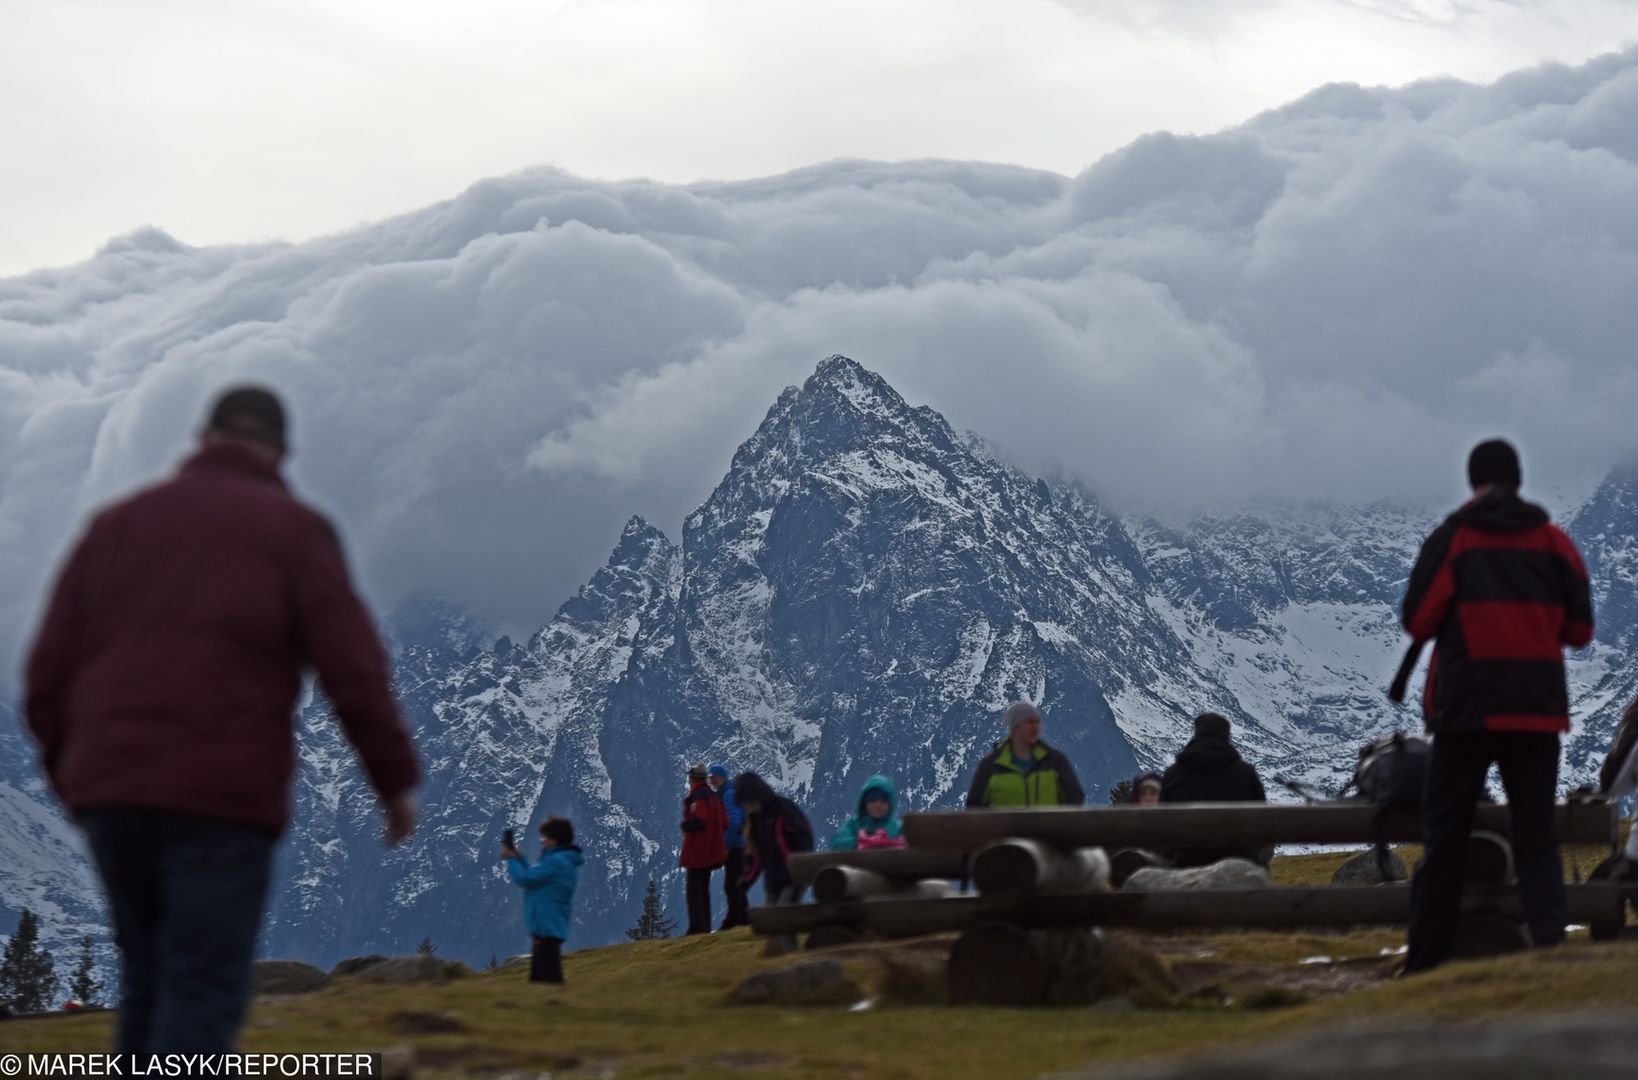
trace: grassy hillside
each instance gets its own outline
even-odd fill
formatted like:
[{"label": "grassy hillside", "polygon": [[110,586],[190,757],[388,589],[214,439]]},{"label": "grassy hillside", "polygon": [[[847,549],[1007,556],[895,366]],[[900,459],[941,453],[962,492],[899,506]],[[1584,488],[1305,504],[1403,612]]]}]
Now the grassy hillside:
[{"label": "grassy hillside", "polygon": [[[350,1051],[411,1047],[418,1076],[550,1072],[556,1075],[702,1077],[776,1075],[794,1077],[1019,1077],[1090,1062],[1178,1055],[1367,1015],[1407,1014],[1475,1017],[1617,1005],[1638,1009],[1638,943],[1596,946],[1581,941],[1555,951],[1453,965],[1420,979],[1388,980],[1401,933],[1387,930],[1336,934],[1247,934],[1147,936],[1139,940],[1163,957],[1181,991],[1166,1007],[1136,1008],[1129,1004],[1060,1011],[953,1008],[913,1003],[936,991],[936,981],[907,978],[938,944],[910,942],[832,952],[873,1002],[867,1009],[742,1007],[724,1003],[731,989],[752,972],[799,962],[806,956],[767,958],[748,931],[586,950],[566,957],[568,987],[555,990],[529,985],[521,970],[490,972],[439,986],[384,986],[346,977],[311,995],[257,1000],[244,1036],[246,1050]],[[0,1046],[9,1051],[102,1049],[110,1038],[110,1015],[0,1024]],[[1318,855],[1278,861],[1277,876],[1287,884],[1326,878],[1342,856]]]}]

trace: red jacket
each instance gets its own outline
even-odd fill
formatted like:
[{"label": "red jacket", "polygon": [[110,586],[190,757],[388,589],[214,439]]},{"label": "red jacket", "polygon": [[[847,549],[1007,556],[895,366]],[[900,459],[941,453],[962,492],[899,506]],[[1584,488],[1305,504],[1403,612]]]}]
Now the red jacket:
[{"label": "red jacket", "polygon": [[1593,636],[1593,617],[1587,573],[1571,539],[1550,522],[1545,511],[1508,493],[1469,501],[1426,540],[1411,575],[1403,608],[1404,626],[1417,642],[1437,638],[1424,701],[1429,731],[1485,731],[1561,732],[1569,729],[1569,706],[1562,648],[1586,646]]},{"label": "red jacket", "polygon": [[725,832],[727,825],[727,815],[722,800],[703,779],[692,787],[682,804],[683,815],[681,826],[683,837],[679,866],[685,869],[714,869],[723,865],[726,859]]},{"label": "red jacket", "polygon": [[25,707],[28,724],[41,746],[45,768],[59,797],[73,810],[134,806],[163,808],[282,831],[288,819],[295,757],[292,716],[305,668],[314,668],[376,791],[386,798],[411,787],[419,780],[415,753],[391,692],[386,657],[374,627],[351,585],[336,535],[326,521],[287,493],[275,465],[242,446],[215,443],[186,462],[177,477],[105,510],[94,519],[61,573],[27,665]]}]

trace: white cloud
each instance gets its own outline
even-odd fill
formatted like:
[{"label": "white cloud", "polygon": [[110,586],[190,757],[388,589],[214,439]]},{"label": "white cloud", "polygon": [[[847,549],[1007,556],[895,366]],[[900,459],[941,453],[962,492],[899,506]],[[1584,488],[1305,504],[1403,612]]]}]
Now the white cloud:
[{"label": "white cloud", "polygon": [[377,601],[428,588],[477,606],[513,630],[536,626],[606,555],[626,515],[640,511],[674,532],[779,391],[830,352],[845,352],[1034,468],[1073,471],[1121,501],[1203,502],[1259,495],[1446,500],[1456,493],[1464,448],[1498,431],[1522,442],[1529,475],[1546,483],[1600,471],[1630,448],[1638,290],[1638,50],[1574,68],[1543,66],[1479,88],[1446,80],[1384,91],[1334,85],[1218,136],[1146,136],[1073,178],[1005,165],[836,162],[766,179],[690,185],[589,181],[549,169],[480,182],[452,202],[308,244],[193,249],[153,229],[118,239],[85,264],[0,281],[0,655],[14,657],[55,558],[90,507],[164,472],[184,453],[208,395],[234,379],[266,379],[291,399],[298,486],[338,518]]}]

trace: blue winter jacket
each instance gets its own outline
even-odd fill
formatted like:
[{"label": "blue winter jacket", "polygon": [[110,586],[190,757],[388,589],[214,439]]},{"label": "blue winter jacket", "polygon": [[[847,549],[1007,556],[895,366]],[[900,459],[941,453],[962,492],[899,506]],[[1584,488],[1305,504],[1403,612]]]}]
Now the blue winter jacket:
[{"label": "blue winter jacket", "polygon": [[719,793],[724,802],[728,820],[728,824],[725,834],[725,844],[728,849],[743,849],[745,843],[743,830],[744,820],[744,810],[734,802],[734,787],[731,779],[724,786]]},{"label": "blue winter jacket", "polygon": [[573,896],[584,857],[578,846],[571,845],[547,850],[535,865],[529,866],[520,856],[508,859],[506,865],[512,880],[524,889],[524,913],[528,932],[534,937],[568,938],[572,913]]}]

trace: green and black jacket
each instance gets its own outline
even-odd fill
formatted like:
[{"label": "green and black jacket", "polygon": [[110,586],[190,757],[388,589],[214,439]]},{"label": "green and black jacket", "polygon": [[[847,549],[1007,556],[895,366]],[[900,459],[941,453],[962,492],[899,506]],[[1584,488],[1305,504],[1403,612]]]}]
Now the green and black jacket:
[{"label": "green and black jacket", "polygon": [[974,776],[966,801],[967,807],[1004,808],[1085,804],[1085,794],[1072,765],[1063,753],[1040,742],[1032,749],[1032,767],[1027,773],[1020,769],[1009,740],[1003,739],[982,760]]}]

